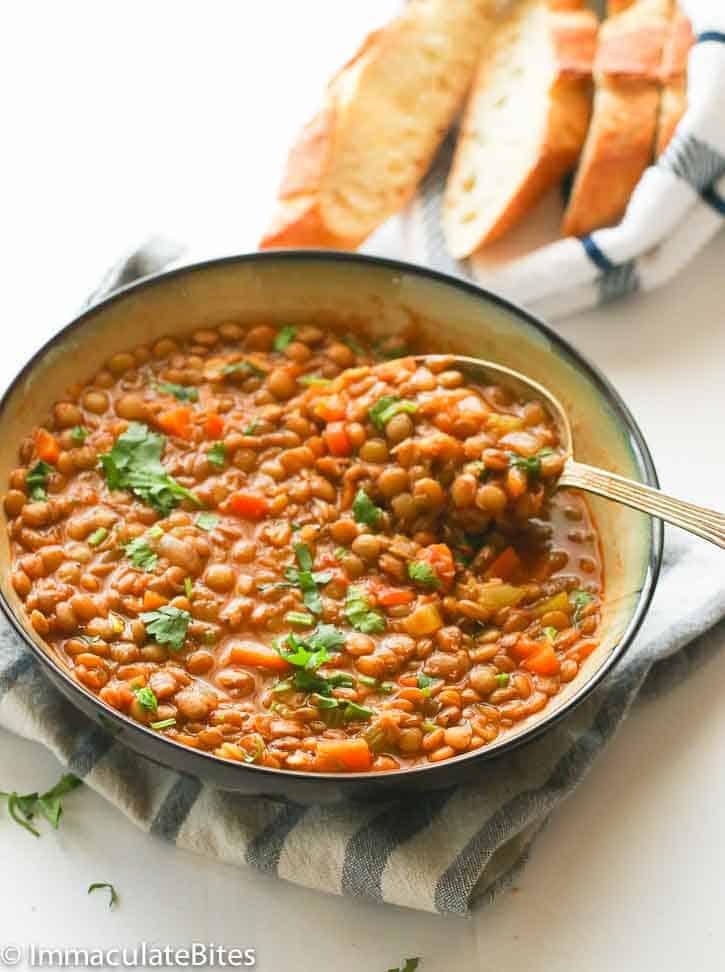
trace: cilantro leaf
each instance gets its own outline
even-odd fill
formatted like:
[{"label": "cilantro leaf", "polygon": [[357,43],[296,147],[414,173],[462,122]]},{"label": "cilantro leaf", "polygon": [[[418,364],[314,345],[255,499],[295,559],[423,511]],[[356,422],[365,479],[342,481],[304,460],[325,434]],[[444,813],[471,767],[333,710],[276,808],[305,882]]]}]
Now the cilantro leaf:
[{"label": "cilantro leaf", "polygon": [[75,445],[82,445],[89,433],[89,431],[86,427],[78,425],[71,429],[71,439]]},{"label": "cilantro leaf", "polygon": [[[324,585],[332,579],[332,573],[328,571],[312,572],[313,560],[309,547],[303,543],[297,543],[293,547],[299,568],[289,567],[285,570],[285,576],[288,584],[300,587],[303,593],[303,601],[306,607],[314,614],[318,615],[322,613],[322,601],[317,585]],[[284,582],[279,582],[275,585],[262,585],[259,590],[282,586]]]},{"label": "cilantro leaf", "polygon": [[175,383],[160,383],[155,386],[157,390],[170,395],[183,402],[196,402],[199,398],[199,394],[196,388],[189,386],[185,386]]},{"label": "cilantro leaf", "polygon": [[410,561],[408,564],[408,575],[413,581],[429,588],[436,589],[440,586],[440,581],[436,573],[430,565],[422,561]]},{"label": "cilantro leaf", "polygon": [[205,511],[198,514],[195,520],[196,525],[201,529],[209,532],[215,529],[220,521],[220,517],[214,513]]},{"label": "cilantro leaf", "polygon": [[223,468],[225,464],[226,452],[225,442],[219,441],[213,444],[207,451],[207,460],[213,465],[219,468]]},{"label": "cilantro leaf", "polygon": [[541,472],[541,459],[549,455],[553,454],[553,450],[547,447],[539,451],[536,455],[528,457],[523,457],[513,453],[509,453],[509,463],[510,467],[523,470],[530,478],[537,478]]},{"label": "cilantro leaf", "polygon": [[179,484],[166,472],[160,460],[165,444],[165,437],[152,431],[143,423],[132,422],[126,431],[120,435],[109,452],[99,457],[109,489],[128,489],[163,515],[168,515],[182,499],[186,498],[201,506],[199,499],[189,490]]},{"label": "cilantro leaf", "polygon": [[379,431],[383,432],[387,423],[393,416],[402,412],[413,413],[417,411],[417,404],[408,400],[402,400],[399,396],[393,395],[381,396],[369,410],[369,416],[372,423]]},{"label": "cilantro leaf", "polygon": [[502,688],[507,686],[509,682],[510,678],[508,673],[503,672],[499,673],[495,676],[498,686]]},{"label": "cilantro leaf", "polygon": [[89,886],[87,892],[89,894],[97,890],[106,889],[109,891],[109,909],[119,904],[119,897],[116,890],[112,884],[105,882],[97,882],[99,883],[94,883]]},{"label": "cilantro leaf", "polygon": [[152,572],[158,562],[158,556],[148,543],[147,534],[136,538],[123,546],[125,554],[135,567],[146,572]]},{"label": "cilantro leaf", "polygon": [[355,497],[352,506],[353,515],[356,521],[372,527],[376,526],[383,514],[383,510],[379,507],[375,505],[362,488],[360,488]]},{"label": "cilantro leaf", "polygon": [[63,796],[80,785],[82,781],[72,774],[65,774],[52,788],[39,796],[38,792],[21,795],[16,792],[6,793],[0,793],[0,797],[7,798],[8,812],[14,821],[36,837],[40,836],[39,832],[31,823],[36,813],[41,813],[56,830],[63,812],[62,801]]},{"label": "cilantro leaf", "polygon": [[302,543],[297,543],[293,545],[296,558],[301,569],[307,571],[311,571],[313,564],[313,560],[309,545]]},{"label": "cilantro leaf", "polygon": [[274,351],[283,352],[292,342],[295,338],[297,332],[297,328],[293,326],[284,326],[278,333],[274,341]]},{"label": "cilantro leaf", "polygon": [[244,427],[242,434],[246,436],[251,436],[255,435],[261,423],[255,417],[245,429]]},{"label": "cilantro leaf", "polygon": [[222,374],[225,376],[236,373],[242,372],[246,372],[255,377],[261,378],[266,377],[266,372],[252,362],[245,360],[226,365],[222,370]]},{"label": "cilantro leaf", "polygon": [[417,687],[429,696],[431,687],[436,683],[435,679],[422,673],[417,676]]},{"label": "cilantro leaf", "polygon": [[575,609],[573,617],[574,624],[579,624],[581,620],[582,610],[595,599],[592,594],[582,590],[576,590],[570,596],[570,600]]},{"label": "cilantro leaf", "polygon": [[44,461],[38,461],[28,472],[26,476],[26,483],[30,495],[33,500],[41,501],[47,498],[46,488],[48,475],[53,471],[52,467]]},{"label": "cilantro leaf", "polygon": [[405,959],[403,964],[400,968],[387,970],[387,972],[416,972],[420,962],[420,958],[414,957],[416,958],[409,958]]},{"label": "cilantro leaf", "polygon": [[385,630],[385,619],[382,614],[372,609],[361,587],[350,586],[347,591],[344,610],[345,617],[356,630],[366,634],[380,633]]},{"label": "cilantro leaf", "polygon": [[158,707],[158,700],[152,689],[148,686],[134,688],[133,691],[140,706],[147,711],[155,711]]},{"label": "cilantro leaf", "polygon": [[185,610],[168,605],[155,610],[141,613],[140,618],[146,627],[146,631],[159,645],[168,645],[173,650],[177,651],[182,649],[186,637],[188,626],[191,620],[191,614]]}]

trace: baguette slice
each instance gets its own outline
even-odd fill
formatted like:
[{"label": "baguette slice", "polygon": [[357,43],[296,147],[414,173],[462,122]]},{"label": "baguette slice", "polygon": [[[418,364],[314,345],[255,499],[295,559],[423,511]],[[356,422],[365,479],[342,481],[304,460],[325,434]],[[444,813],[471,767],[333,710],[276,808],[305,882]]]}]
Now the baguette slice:
[{"label": "baguette slice", "polygon": [[462,103],[471,82],[492,14],[492,0],[410,0],[399,16],[382,29],[370,35],[356,55],[330,82],[322,111],[308,124],[290,153],[273,224],[260,242],[260,248],[316,246],[353,249],[411,198]]},{"label": "baguette slice", "polygon": [[577,161],[586,136],[591,107],[591,74],[598,22],[593,13],[582,9],[582,0],[523,0],[510,16],[496,27],[486,45],[467,107],[446,189],[443,210],[443,225],[449,252],[456,258],[463,258],[504,235]]},{"label": "baguette slice", "polygon": [[687,64],[689,51],[694,42],[694,36],[690,20],[678,7],[672,20],[663,52],[661,71],[662,85],[655,156],[658,158],[666,149],[680,120],[687,109]]},{"label": "baguette slice", "polygon": [[653,157],[660,98],[659,76],[671,0],[617,0],[610,3],[610,11],[615,11],[601,27],[594,66],[595,90],[593,118],[562,226],[564,236],[583,236],[601,227],[616,224],[623,215],[632,192]]}]

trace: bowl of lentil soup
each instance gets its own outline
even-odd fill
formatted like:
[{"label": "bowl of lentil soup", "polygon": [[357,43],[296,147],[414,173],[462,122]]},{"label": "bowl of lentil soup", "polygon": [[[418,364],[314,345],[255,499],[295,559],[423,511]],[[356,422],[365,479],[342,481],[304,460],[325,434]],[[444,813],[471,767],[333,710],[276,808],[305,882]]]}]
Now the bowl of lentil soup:
[{"label": "bowl of lentil soup", "polygon": [[229,789],[315,800],[442,786],[484,771],[485,761],[541,733],[590,692],[631,642],[651,597],[661,554],[661,527],[645,515],[553,486],[563,458],[555,427],[541,402],[520,400],[510,387],[474,385],[444,361],[416,362],[412,353],[467,354],[510,366],[555,389],[570,414],[578,456],[644,482],[657,484],[649,453],[633,418],[609,384],[566,343],[529,315],[479,288],[409,265],[362,256],[288,251],[230,258],[162,274],[125,289],[85,313],[54,337],[20,373],[2,400],[0,461],[6,534],[1,582],[2,606],[56,685],[80,708],[141,754]]}]

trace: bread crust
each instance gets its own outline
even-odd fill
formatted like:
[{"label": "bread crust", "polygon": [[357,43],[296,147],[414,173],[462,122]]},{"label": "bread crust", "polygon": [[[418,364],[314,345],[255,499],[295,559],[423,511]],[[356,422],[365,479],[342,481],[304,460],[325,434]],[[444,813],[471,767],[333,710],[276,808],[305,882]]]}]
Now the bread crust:
[{"label": "bread crust", "polygon": [[635,0],[631,3],[611,2],[608,9],[618,11],[602,25],[594,72],[596,86],[592,121],[561,229],[565,236],[582,236],[602,227],[615,224],[622,218],[632,192],[653,157],[660,99],[660,73],[667,21],[669,0]]},{"label": "bread crust", "polygon": [[[443,220],[448,249],[455,258],[465,258],[482,247],[499,239],[524,217],[542,195],[575,164],[585,139],[591,111],[591,74],[599,21],[592,12],[581,9],[583,0],[530,0],[530,6],[541,6],[546,12],[546,25],[553,57],[546,117],[542,120],[542,134],[536,157],[506,201],[493,214],[481,216],[479,232],[463,232],[460,228],[463,209],[469,206],[461,189],[472,154],[476,152],[477,103],[485,94],[489,80],[488,57],[493,57],[499,34],[492,35],[478,71],[469,100],[447,185]],[[482,158],[478,167],[485,178],[485,163]],[[513,17],[524,16],[526,12],[522,7]]]},{"label": "bread crust", "polygon": [[491,0],[410,0],[401,14],[382,29],[368,36],[358,52],[329,82],[322,110],[304,129],[290,151],[280,190],[278,211],[259,248],[313,246],[354,249],[387,218],[410,200],[455,116],[470,84],[491,13]]},{"label": "bread crust", "polygon": [[679,122],[687,109],[687,65],[689,52],[695,38],[689,19],[679,7],[672,20],[663,52],[661,72],[662,86],[656,148],[655,154],[657,158],[665,151]]}]

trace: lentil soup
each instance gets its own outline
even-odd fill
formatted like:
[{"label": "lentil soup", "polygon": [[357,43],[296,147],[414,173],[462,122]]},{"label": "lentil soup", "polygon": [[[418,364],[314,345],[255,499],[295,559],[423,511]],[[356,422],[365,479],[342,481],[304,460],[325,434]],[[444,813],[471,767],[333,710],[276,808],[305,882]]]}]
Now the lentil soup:
[{"label": "lentil soup", "polygon": [[4,501],[11,541],[12,583],[34,628],[77,681],[115,709],[180,743],[232,760],[278,768],[322,772],[391,770],[442,760],[485,746],[544,709],[595,648],[602,590],[599,544],[587,505],[577,493],[551,490],[563,462],[555,427],[540,402],[519,400],[507,387],[475,387],[442,360],[421,367],[392,339],[373,350],[359,335],[337,335],[313,326],[251,327],[229,323],[114,355],[92,381],[55,405],[51,419],[22,442]]}]

